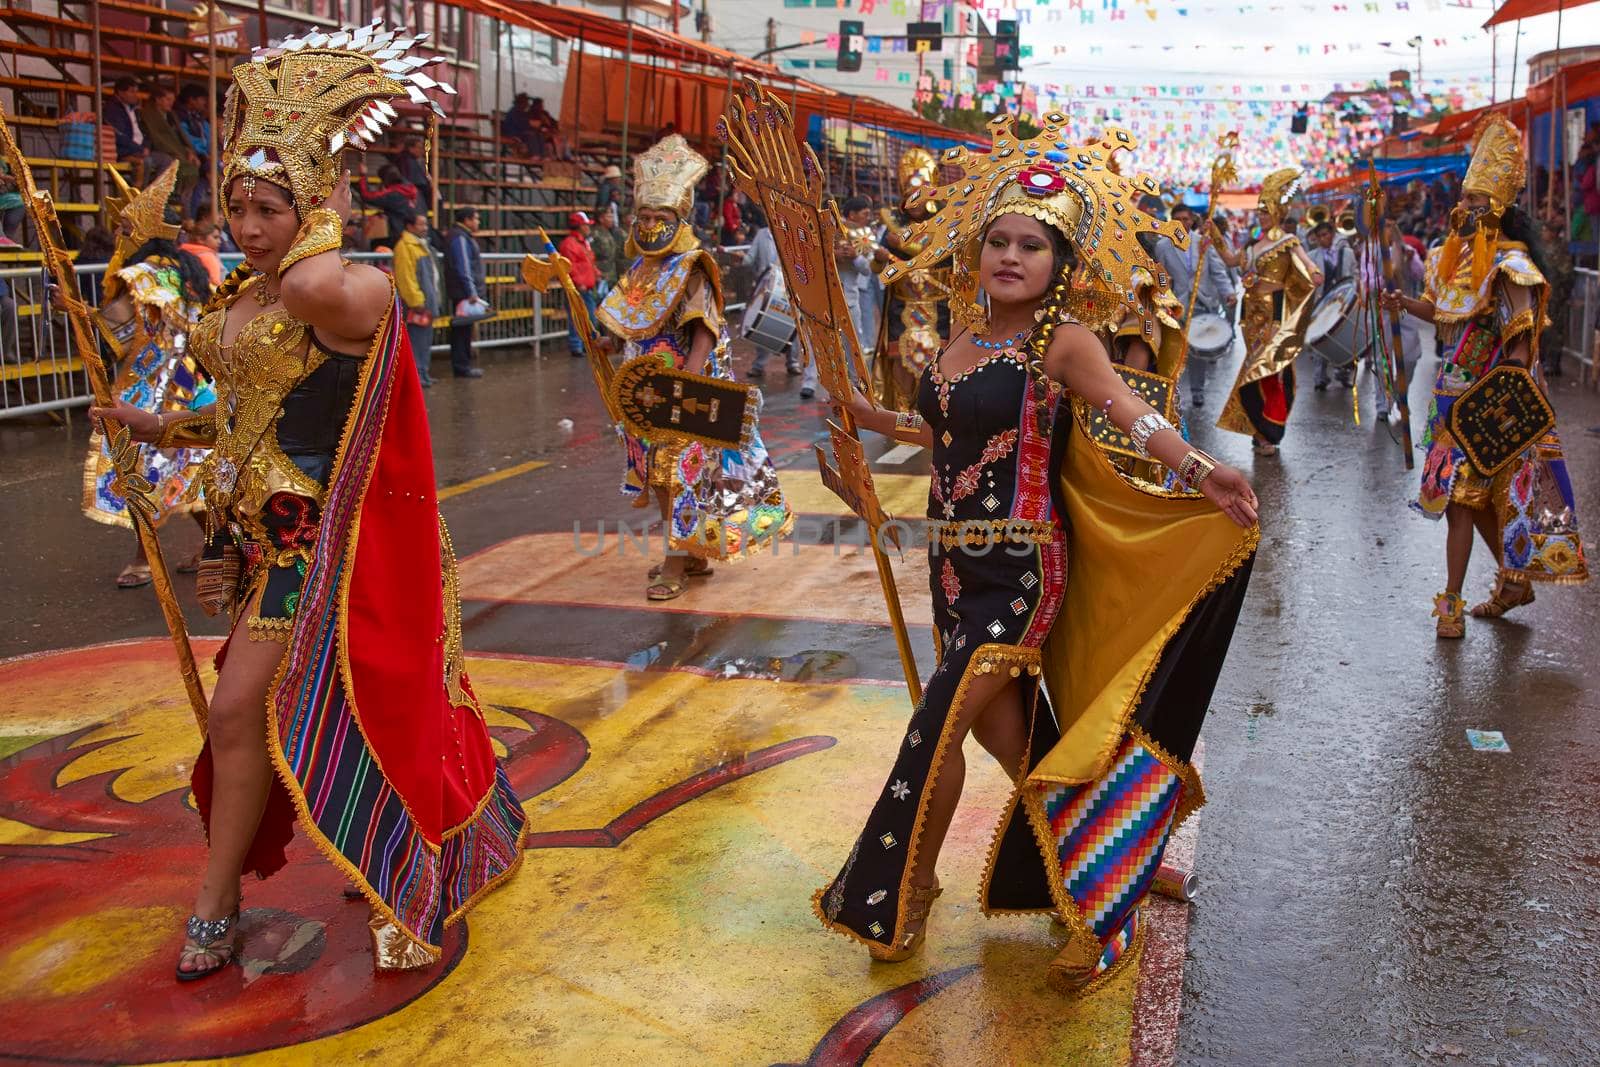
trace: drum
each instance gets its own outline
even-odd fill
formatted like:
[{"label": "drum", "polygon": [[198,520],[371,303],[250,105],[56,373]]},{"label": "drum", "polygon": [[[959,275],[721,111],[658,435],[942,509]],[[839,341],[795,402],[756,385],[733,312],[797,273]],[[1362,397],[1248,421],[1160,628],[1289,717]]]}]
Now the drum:
[{"label": "drum", "polygon": [[1232,324],[1221,313],[1196,311],[1188,329],[1189,356],[1211,362],[1219,360],[1228,355],[1232,347],[1234,336]]},{"label": "drum", "polygon": [[1325,295],[1314,310],[1307,332],[1306,347],[1334,367],[1345,367],[1353,364],[1370,348],[1371,338],[1360,331],[1356,307],[1358,294],[1356,281],[1350,280],[1338,284]]},{"label": "drum", "polygon": [[762,353],[775,355],[784,353],[795,340],[797,328],[781,270],[772,269],[768,271],[758,284],[747,305],[741,324],[740,334],[749,340]]}]

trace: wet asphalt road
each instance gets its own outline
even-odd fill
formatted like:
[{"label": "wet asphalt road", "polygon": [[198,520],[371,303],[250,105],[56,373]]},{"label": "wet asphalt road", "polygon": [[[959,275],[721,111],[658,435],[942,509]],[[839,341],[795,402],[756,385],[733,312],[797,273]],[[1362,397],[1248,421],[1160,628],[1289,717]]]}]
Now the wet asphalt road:
[{"label": "wet asphalt road", "polygon": [[[1348,392],[1313,393],[1306,373],[1281,457],[1252,461],[1246,440],[1197,422],[1196,441],[1251,474],[1262,501],[1263,541],[1248,600],[1205,731],[1208,804],[1203,817],[1179,1056],[1180,1064],[1600,1064],[1600,821],[1594,814],[1600,790],[1600,587],[1540,588],[1538,602],[1500,623],[1470,622],[1466,640],[1442,645],[1434,640],[1429,599],[1443,584],[1443,530],[1405,508],[1417,482],[1363,396],[1363,426],[1352,426]],[[488,352],[483,381],[444,380],[428,395],[441,486],[538,460],[548,465],[451,497],[443,507],[462,556],[516,535],[633,515],[614,491],[619,461],[584,366],[556,344],[539,360],[526,353]],[[129,550],[127,533],[83,520],[76,504],[86,430],[81,414],[68,427],[0,422],[0,541],[9,607],[0,656],[163,632],[152,597],[110,587]],[[562,609],[560,624],[535,608],[466,604],[468,648],[711,668],[774,656],[810,677],[897,677],[892,638],[880,627],[742,620],[619,609]],[[1555,394],[1592,560],[1600,513],[1600,439],[1582,431],[1600,422],[1600,402],[1569,377],[1556,380]],[[823,407],[798,401],[795,379],[768,377],[765,433],[779,465],[807,465]],[[1466,729],[1503,730],[1510,754],[1473,752]],[[1469,602],[1486,591],[1493,569],[1480,547],[1469,580]],[[172,559],[193,551],[199,535],[187,524],[167,532]],[[1218,411],[1229,374],[1214,373],[1207,415]],[[1412,394],[1424,411],[1432,360],[1425,360]],[[222,633],[222,624],[190,611],[196,633]]]}]

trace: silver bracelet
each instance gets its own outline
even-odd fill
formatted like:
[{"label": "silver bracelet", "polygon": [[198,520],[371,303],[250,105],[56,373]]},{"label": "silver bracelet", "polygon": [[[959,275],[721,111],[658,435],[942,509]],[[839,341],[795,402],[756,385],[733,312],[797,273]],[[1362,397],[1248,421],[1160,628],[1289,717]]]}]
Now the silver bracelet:
[{"label": "silver bracelet", "polygon": [[1173,425],[1163,416],[1155,412],[1147,412],[1134,420],[1128,431],[1135,448],[1142,457],[1149,458],[1148,441],[1153,435],[1162,430],[1174,429]]}]

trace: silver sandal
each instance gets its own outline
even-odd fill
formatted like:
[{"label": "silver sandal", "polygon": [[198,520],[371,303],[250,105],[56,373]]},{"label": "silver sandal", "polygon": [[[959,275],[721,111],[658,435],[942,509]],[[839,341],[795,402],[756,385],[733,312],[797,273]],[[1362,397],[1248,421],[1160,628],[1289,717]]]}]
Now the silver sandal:
[{"label": "silver sandal", "polygon": [[[185,982],[201,979],[222,970],[232,963],[235,957],[237,944],[233,936],[240,914],[237,906],[230,915],[206,921],[193,914],[187,921],[185,930],[187,940],[180,954],[179,964],[175,969],[176,979]],[[184,957],[211,957],[218,960],[213,966],[186,971],[181,966]],[[226,939],[226,944],[218,944]]]}]

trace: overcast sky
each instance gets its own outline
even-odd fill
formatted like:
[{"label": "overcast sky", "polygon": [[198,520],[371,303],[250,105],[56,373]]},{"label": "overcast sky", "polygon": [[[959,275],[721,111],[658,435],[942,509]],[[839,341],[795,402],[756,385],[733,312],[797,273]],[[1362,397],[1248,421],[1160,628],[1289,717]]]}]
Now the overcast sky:
[{"label": "overcast sky", "polygon": [[[1435,89],[1435,76],[1460,85],[1477,76],[1487,95],[1491,65],[1491,35],[1480,27],[1492,11],[1486,0],[1472,0],[1478,7],[1465,9],[1440,2],[1437,10],[1428,10],[1428,0],[1411,0],[1412,11],[1395,11],[1394,0],[1381,0],[1382,13],[1365,13],[1363,0],[1344,0],[1353,11],[1334,12],[1334,0],[1305,4],[1282,0],[1248,5],[1249,11],[1204,1],[1195,4],[1155,0],[1156,20],[1132,5],[1123,21],[1110,21],[1102,8],[1092,24],[1083,24],[1063,0],[1053,0],[1049,8],[1061,11],[1062,21],[1054,22],[1038,7],[1023,32],[1023,43],[1033,45],[1034,57],[1024,62],[1024,77],[1033,83],[1096,83],[1122,85],[1235,82],[1242,80],[1313,85],[1325,91],[1335,82],[1357,83],[1383,76],[1393,66],[1416,70],[1417,55],[1404,41],[1421,34],[1424,88]],[[1527,57],[1556,46],[1557,17],[1554,13],[1523,22],[1516,73],[1517,92],[1527,88]],[[1563,14],[1562,45],[1600,44],[1600,3]],[[1514,26],[1499,28],[1496,69],[1499,99],[1511,90]],[[1189,17],[1178,17],[1177,8],[1187,8]],[[1086,0],[1084,8],[1098,7],[1096,0]],[[1299,51],[1302,44],[1311,46],[1309,56]]]}]

